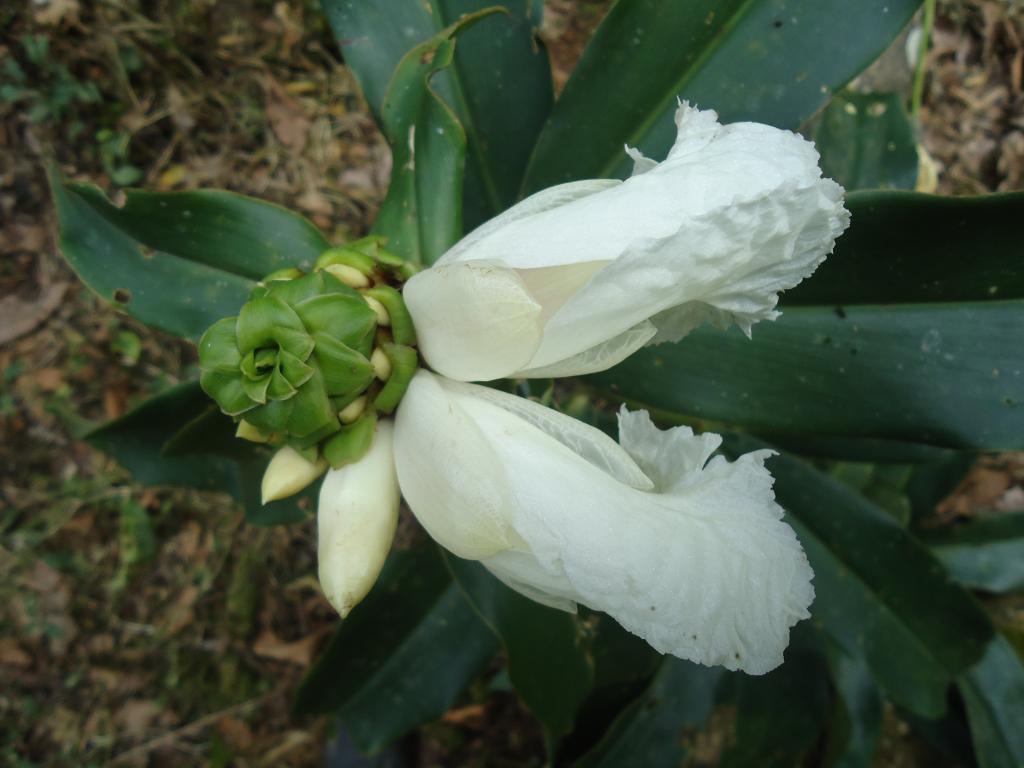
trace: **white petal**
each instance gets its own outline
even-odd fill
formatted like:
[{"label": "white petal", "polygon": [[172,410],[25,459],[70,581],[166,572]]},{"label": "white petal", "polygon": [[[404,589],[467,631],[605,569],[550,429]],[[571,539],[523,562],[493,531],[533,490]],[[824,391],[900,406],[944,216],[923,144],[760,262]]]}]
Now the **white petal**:
[{"label": "white petal", "polygon": [[[627,181],[589,186],[584,182],[546,190],[478,229],[446,255],[441,262],[486,260],[518,270],[521,277],[531,270],[571,265],[607,263],[565,297],[565,285],[556,286],[558,311],[543,313],[543,337],[530,360],[513,370],[526,375],[544,375],[561,369],[558,364],[581,355],[590,364],[604,344],[649,320],[659,329],[652,343],[678,339],[704,321],[723,327],[735,323],[748,333],[753,322],[775,318],[778,293],[807,277],[834,247],[835,240],[849,224],[841,187],[821,175],[814,145],[793,133],[749,122],[720,126],[714,113],[681,105],[677,113],[678,136],[665,161],[658,164],[629,149],[637,167]],[[494,376],[476,374],[468,352],[459,368],[463,380],[485,380]],[[523,278],[535,299],[539,282]],[[486,359],[483,368],[490,372],[499,369]]]},{"label": "white petal", "polygon": [[515,270],[532,298],[542,306],[541,322],[545,324],[561,307],[590,281],[592,277],[609,263],[605,261],[583,261],[552,267],[543,267]]},{"label": "white petal", "polygon": [[521,542],[507,523],[509,492],[499,460],[487,439],[476,424],[439,384],[440,378],[421,369],[413,378],[396,414],[395,459],[402,494],[420,522],[434,539],[461,558],[480,559]]},{"label": "white petal", "polygon": [[606,370],[616,365],[647,344],[658,334],[659,330],[655,324],[645,320],[636,326],[604,342],[569,357],[544,366],[532,367],[512,374],[513,377],[528,378],[553,378],[583,375]]},{"label": "white petal", "polygon": [[529,551],[506,550],[481,560],[482,564],[503,583],[528,598],[543,605],[576,614],[576,594],[575,590],[564,574],[550,572],[544,569]]},{"label": "white petal", "polygon": [[658,165],[657,161],[644,156],[640,150],[632,147],[626,146],[625,150],[627,154],[634,162],[634,166],[631,173],[631,176],[639,175],[653,169]]},{"label": "white petal", "polygon": [[343,618],[369,591],[377,579],[392,543],[397,524],[400,499],[392,449],[393,441],[392,426],[388,421],[378,422],[371,448],[361,460],[328,473],[321,488],[318,506],[318,543],[319,579],[326,598]]},{"label": "white petal", "polygon": [[[502,260],[505,254],[501,244],[501,232],[512,222],[523,220],[542,212],[557,209],[571,202],[619,185],[621,181],[613,179],[597,179],[572,182],[554,186],[533,194],[477,228],[445,253],[437,263],[441,264],[455,261],[489,259]],[[542,262],[531,266],[548,266]]]},{"label": "white petal", "polygon": [[641,491],[618,481],[536,426],[497,404],[477,386],[443,384],[454,402],[482,429],[503,469],[510,501],[504,512],[527,547],[510,547],[511,553],[491,556],[483,562],[505,582],[528,595],[541,593],[549,603],[564,607],[575,601],[606,612],[660,651],[708,664],[762,674],[780,664],[791,626],[806,616],[813,594],[810,569],[793,531],[781,521],[782,511],[773,500],[770,476],[763,466],[764,452],[751,454],[731,463],[718,457],[703,465],[716,439],[695,436],[684,428],[661,433],[641,417],[624,417],[624,439],[640,466],[655,479],[659,492]]},{"label": "white petal", "polygon": [[403,295],[416,328],[419,347],[426,361],[437,371],[452,378],[466,380],[488,380],[503,377],[527,365],[540,343],[542,332],[542,307],[531,295],[516,271],[493,263],[473,261],[438,265],[417,274],[405,284]]},{"label": "white petal", "polygon": [[447,407],[460,408],[459,402],[483,401],[516,416],[565,446],[577,456],[625,485],[642,490],[651,490],[656,486],[626,450],[601,431],[572,417],[541,405],[534,401],[506,393],[496,389],[442,379],[434,377],[436,383],[449,402]]}]

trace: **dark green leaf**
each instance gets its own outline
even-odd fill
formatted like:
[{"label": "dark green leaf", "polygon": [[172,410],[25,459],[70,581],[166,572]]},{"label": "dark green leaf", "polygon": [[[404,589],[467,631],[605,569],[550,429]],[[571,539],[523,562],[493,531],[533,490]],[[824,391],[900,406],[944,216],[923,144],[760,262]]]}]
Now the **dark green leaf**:
[{"label": "dark green leaf", "polygon": [[374,231],[389,237],[389,248],[407,260],[430,264],[462,235],[462,188],[466,141],[464,130],[450,108],[432,87],[434,74],[452,64],[458,27],[454,24],[408,52],[398,64],[382,105],[382,127],[392,151],[392,173],[387,195],[374,225]]},{"label": "dark green leaf", "polygon": [[762,676],[735,675],[736,716],[734,742],[723,754],[720,764],[724,768],[744,768],[755,765],[766,768],[796,766],[816,742],[824,724],[828,701],[828,679],[824,660],[820,654],[808,648],[801,647],[796,637],[801,628],[794,630],[794,641],[786,652],[785,664]]},{"label": "dark green leaf", "polygon": [[948,765],[957,766],[973,766],[977,763],[971,743],[971,739],[966,720],[962,713],[951,707],[943,717],[936,719],[927,719],[908,711],[897,709],[898,718],[909,725],[915,739],[927,744],[934,752],[926,752],[925,764],[936,763],[935,756],[940,755],[945,757]]},{"label": "dark green leaf", "polygon": [[816,127],[813,137],[821,158],[820,164],[824,175],[835,180],[848,190],[867,189],[913,189],[917,180],[918,156],[909,117],[898,93],[863,93],[843,91],[830,102]]},{"label": "dark green leaf", "polygon": [[300,493],[266,504],[261,503],[261,481],[272,454],[268,451],[255,451],[252,457],[238,463],[238,468],[240,492],[236,496],[242,504],[247,522],[252,525],[268,527],[272,526],[293,524],[308,518],[314,511],[319,490],[320,480],[316,481]]},{"label": "dark green leaf", "polygon": [[238,313],[258,277],[283,266],[310,263],[327,244],[309,222],[281,208],[227,192],[161,193],[127,191],[124,208],[113,206],[96,187],[78,184],[64,185],[54,171],[51,175],[51,189],[60,221],[60,246],[69,263],[92,290],[144,322],[180,336],[196,339],[216,320]]},{"label": "dark green leaf", "polygon": [[974,749],[980,768],[1018,768],[1024,764],[1024,729],[1020,728],[1024,720],[1024,663],[1004,637],[996,635],[980,662],[961,676],[958,685],[966,706]]},{"label": "dark green leaf", "polygon": [[[788,511],[788,519],[797,532],[813,568],[816,597],[811,610],[815,622],[851,657],[865,661],[882,690],[895,702],[925,716],[935,717],[944,711],[946,688],[954,678],[979,658],[992,631],[986,615],[963,589],[953,583],[928,550],[885,513],[860,495],[802,461],[785,455],[769,460],[778,502]],[[732,438],[727,442],[729,454],[743,453],[764,445],[748,438]]]},{"label": "dark green leaf", "polygon": [[295,708],[300,712],[335,712],[361,751],[373,752],[416,726],[440,716],[455,703],[459,695],[495,653],[497,645],[491,632],[480,620],[453,582],[438,549],[431,545],[412,552],[393,552],[372,591],[341,624],[324,652],[304,680],[297,693]]},{"label": "dark green leaf", "polygon": [[882,724],[883,702],[869,670],[862,660],[852,658],[840,652],[829,654],[829,663],[837,696],[825,763],[833,768],[873,768],[878,747]]},{"label": "dark green leaf", "polygon": [[123,416],[87,434],[85,440],[112,456],[133,475],[137,483],[148,485],[172,485],[223,491],[236,495],[240,491],[234,462],[224,458],[207,455],[164,455],[163,445],[193,419],[207,412],[212,402],[196,383],[187,383],[172,388],[148,400]]},{"label": "dark green leaf", "polygon": [[1024,588],[1024,512],[977,518],[968,522],[927,534],[925,540],[955,580],[967,586],[994,593],[1002,593]]},{"label": "dark green leaf", "polygon": [[782,309],[799,305],[845,307],[855,304],[873,304],[969,301],[1024,298],[1024,270],[1019,268],[1024,258],[1024,238],[1020,237],[1019,222],[1024,215],[1024,192],[973,197],[940,197],[907,192],[862,192],[849,195],[847,202],[851,215],[851,228],[836,242],[836,250],[818,269],[813,276],[781,295]]},{"label": "dark green leaf", "polygon": [[83,281],[104,300],[115,303],[143,322],[181,336],[196,339],[216,320],[235,313],[244,302],[253,284],[248,279],[162,252],[147,253],[136,241],[98,214],[88,202],[100,196],[100,192],[84,187],[67,187],[54,185],[52,191],[60,222],[60,247],[65,257]]},{"label": "dark green leaf", "polygon": [[598,386],[620,397],[672,412],[743,425],[752,430],[878,438],[963,448],[1008,449],[1024,448],[1024,374],[1024,347],[1006,342],[1024,335],[1024,301],[939,305],[851,306],[839,313],[828,307],[788,308],[777,321],[757,325],[751,341],[735,328],[725,333],[704,326],[677,343],[644,349],[609,371],[590,377]]},{"label": "dark green leaf", "polygon": [[536,603],[503,585],[478,563],[448,556],[448,562],[457,582],[486,623],[501,641],[507,652],[510,679],[523,702],[544,726],[550,748],[563,735],[570,731],[578,709],[592,687],[593,669],[580,648],[575,623],[571,615]]},{"label": "dark green leaf", "polygon": [[854,4],[834,0],[632,0],[615,4],[596,32],[559,99],[540,137],[528,171],[526,186],[531,191],[574,179],[624,176],[630,168],[622,145],[638,146],[649,157],[661,159],[675,137],[673,117],[677,97],[718,110],[724,123],[748,119],[794,130],[828,101],[830,93],[850,80],[878,56],[916,10],[921,0],[865,0]]},{"label": "dark green leaf", "polygon": [[[163,444],[161,451],[164,456],[183,456],[201,454],[213,454],[218,456],[245,459],[252,458],[255,448],[253,444],[235,436],[237,425],[227,416],[211,400],[207,399],[207,407],[192,418],[185,420],[183,425]],[[183,411],[178,418],[187,417]]]},{"label": "dark green leaf", "polygon": [[[551,76],[546,51],[534,38],[534,29],[540,25],[540,5],[522,0],[507,0],[501,3],[510,13],[485,19],[460,34],[453,67],[436,75],[432,83],[441,97],[452,108],[466,135],[468,147],[464,206],[466,226],[471,228],[509,206],[516,198],[529,154],[552,103]],[[414,46],[432,37],[461,16],[495,5],[487,0],[393,0],[385,4],[320,0],[348,65],[353,69],[376,117],[382,123],[387,90],[402,57]]]},{"label": "dark green leaf", "polygon": [[643,695],[619,715],[603,739],[589,752],[574,764],[574,768],[617,768],[636,765],[646,768],[675,768],[683,763],[687,752],[681,742],[684,729],[700,729],[710,714],[714,703],[715,689],[724,672],[719,668],[709,668],[666,656],[658,672]]},{"label": "dark green leaf", "polygon": [[554,762],[557,766],[568,763],[592,750],[607,734],[612,724],[628,706],[635,702],[648,686],[653,676],[661,667],[664,657],[653,649],[646,641],[626,630],[608,615],[580,607],[577,622],[582,631],[583,652],[591,659],[593,667],[593,687],[577,714],[573,731],[561,740]]},{"label": "dark green leaf", "polygon": [[625,629],[607,614],[588,612],[583,619],[589,631],[586,647],[594,665],[594,688],[646,680],[653,675],[660,666],[663,657],[641,638]]},{"label": "dark green leaf", "polygon": [[94,188],[86,185],[71,185],[76,192],[86,196],[90,205],[112,224],[148,248],[173,254],[181,258],[257,281],[278,270],[295,266],[309,272],[316,257],[330,246],[317,228],[298,214],[277,205],[228,191],[210,190],[171,192],[153,192],[141,190],[125,190],[125,201],[122,207],[114,206]]},{"label": "dark green leaf", "polygon": [[123,416],[85,435],[88,442],[112,456],[131,473],[136,482],[146,485],[169,485],[225,492],[242,503],[248,522],[257,525],[291,524],[306,517],[312,509],[311,500],[316,484],[305,493],[266,505],[261,504],[259,489],[261,478],[271,454],[266,448],[231,437],[234,426],[227,417],[210,411],[211,401],[195,382],[180,385],[153,397]]},{"label": "dark green leaf", "polygon": [[808,434],[804,435],[787,435],[779,434],[771,436],[773,443],[782,448],[804,456],[854,461],[877,462],[890,462],[902,464],[936,464],[947,460],[954,456],[968,455],[950,450],[919,443],[869,438],[836,437]]},{"label": "dark green leaf", "polygon": [[967,473],[976,460],[976,455],[966,452],[947,452],[947,454],[916,464],[905,489],[911,503],[914,522],[920,522],[934,515],[938,504],[954,490]]}]

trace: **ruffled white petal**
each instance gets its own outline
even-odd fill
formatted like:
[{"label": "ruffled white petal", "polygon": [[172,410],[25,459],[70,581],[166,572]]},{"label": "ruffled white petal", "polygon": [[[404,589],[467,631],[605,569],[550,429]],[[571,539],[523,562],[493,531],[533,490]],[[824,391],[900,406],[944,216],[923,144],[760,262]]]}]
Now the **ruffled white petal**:
[{"label": "ruffled white petal", "polygon": [[[735,323],[748,333],[753,322],[774,317],[779,292],[797,284],[820,264],[849,223],[841,186],[822,178],[814,145],[793,133],[750,122],[721,126],[714,112],[696,110],[683,103],[677,113],[678,136],[666,159],[659,164],[630,149],[635,174],[623,182],[578,182],[540,192],[472,233],[442,258],[441,263],[485,261],[516,270],[521,277],[532,269],[558,276],[554,303],[540,293],[537,280],[523,279],[529,294],[541,307],[541,338],[529,360],[513,369],[507,357],[502,374],[486,354],[476,366],[477,342],[462,355],[458,379],[485,380],[502,375],[548,375],[573,358],[592,365],[603,345],[649,320],[659,329],[651,343],[676,340],[704,321],[723,327]],[[449,356],[458,355],[464,334],[473,339],[473,331],[449,324]],[[563,279],[557,269],[583,264],[604,265],[581,282],[576,272]],[[418,327],[435,321],[412,311]],[[434,349],[444,351],[439,345],[424,354],[432,366]],[[565,288],[575,279],[577,283],[568,297]],[[459,302],[453,289],[448,300]]]},{"label": "ruffled white petal", "polygon": [[[782,511],[773,500],[770,476],[763,466],[765,452],[752,453],[732,463],[719,458],[706,461],[716,444],[715,437],[695,437],[685,428],[660,432],[641,414],[626,414],[622,421],[623,443],[655,487],[646,492],[621,482],[575,452],[545,427],[558,420],[526,420],[484,388],[433,379],[437,401],[459,409],[479,430],[473,438],[475,453],[486,443],[501,468],[508,497],[502,512],[521,543],[483,557],[484,564],[506,583],[533,598],[568,610],[575,601],[606,612],[658,650],[703,663],[762,674],[780,664],[791,626],[806,615],[813,596],[810,567],[792,530],[781,521]],[[419,517],[421,497],[407,494],[399,459],[399,475],[408,503]]]},{"label": "ruffled white petal", "polygon": [[318,544],[319,578],[325,597],[343,618],[370,590],[380,573],[395,534],[400,500],[393,453],[393,436],[391,423],[383,421],[378,423],[371,448],[360,461],[328,472],[321,488],[318,506]]}]

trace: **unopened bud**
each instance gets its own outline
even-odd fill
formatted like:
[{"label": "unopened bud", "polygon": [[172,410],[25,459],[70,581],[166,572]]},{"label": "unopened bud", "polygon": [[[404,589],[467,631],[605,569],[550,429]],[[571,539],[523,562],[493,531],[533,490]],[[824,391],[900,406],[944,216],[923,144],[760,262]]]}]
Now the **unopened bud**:
[{"label": "unopened bud", "polygon": [[261,495],[263,505],[290,496],[302,490],[319,477],[327,468],[327,462],[322,459],[311,461],[289,446],[285,446],[276,452],[269,463],[262,479]]},{"label": "unopened bud", "polygon": [[331,264],[322,268],[327,272],[349,287],[357,289],[369,286],[371,282],[367,276],[354,267],[343,264]]},{"label": "unopened bud", "polygon": [[256,443],[267,443],[271,437],[243,419],[238,424],[236,431],[236,437]]},{"label": "unopened bud", "polygon": [[363,413],[366,407],[367,401],[367,395],[362,395],[343,408],[338,414],[339,420],[344,424],[349,424],[357,420]]},{"label": "unopened bud", "polygon": [[386,381],[390,378],[392,369],[391,361],[382,349],[379,347],[374,349],[370,361],[375,377],[382,381]]},{"label": "unopened bud", "polygon": [[318,506],[318,544],[319,578],[325,597],[343,618],[364,598],[378,578],[395,534],[400,499],[392,448],[392,429],[389,423],[379,423],[369,451],[357,462],[329,472],[321,488]]},{"label": "unopened bud", "polygon": [[375,299],[383,305],[389,317],[392,337],[395,343],[404,346],[416,346],[416,336],[412,318],[399,291],[388,285],[379,285],[365,291],[363,295],[368,300]]},{"label": "unopened bud", "polygon": [[391,325],[391,321],[390,316],[387,310],[382,303],[375,298],[364,293],[363,297],[365,301],[375,313],[378,325],[386,327]]},{"label": "unopened bud", "polygon": [[375,397],[373,405],[375,410],[385,414],[390,414],[397,406],[404,395],[417,369],[418,357],[416,350],[410,347],[387,343],[381,348],[389,363],[389,377],[384,385]]},{"label": "unopened bud", "polygon": [[274,271],[263,278],[262,282],[265,283],[277,281],[286,281],[296,279],[303,276],[304,273],[299,269],[294,267],[289,267]]}]

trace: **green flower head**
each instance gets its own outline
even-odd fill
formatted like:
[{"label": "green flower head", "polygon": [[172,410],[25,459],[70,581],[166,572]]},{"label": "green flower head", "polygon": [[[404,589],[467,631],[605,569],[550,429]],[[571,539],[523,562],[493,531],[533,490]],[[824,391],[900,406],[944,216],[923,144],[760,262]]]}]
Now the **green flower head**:
[{"label": "green flower head", "polygon": [[399,291],[387,283],[400,281],[404,266],[379,257],[375,242],[372,249],[336,248],[322,254],[312,274],[293,269],[277,271],[258,284],[237,316],[223,319],[211,326],[199,341],[200,384],[227,415],[241,421],[239,436],[294,448],[311,460],[321,456],[337,467],[360,458],[378,412],[390,413],[397,405],[417,365],[414,328]]}]

